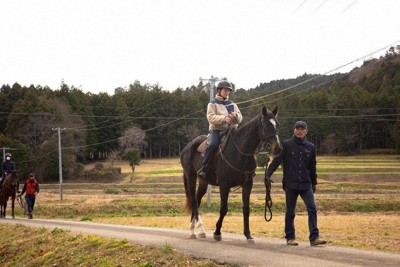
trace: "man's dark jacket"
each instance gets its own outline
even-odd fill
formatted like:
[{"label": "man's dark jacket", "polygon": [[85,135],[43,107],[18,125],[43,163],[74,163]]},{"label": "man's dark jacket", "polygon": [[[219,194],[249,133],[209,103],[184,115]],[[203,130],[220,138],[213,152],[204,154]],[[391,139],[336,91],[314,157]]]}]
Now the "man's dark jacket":
[{"label": "man's dark jacket", "polygon": [[273,159],[267,170],[266,174],[267,178],[271,176],[282,162],[283,168],[283,181],[284,185],[291,189],[300,190],[306,190],[312,185],[317,185],[316,162],[316,157],[315,146],[305,138],[301,139],[294,136],[290,139],[286,140],[282,143],[283,148],[280,154]]}]

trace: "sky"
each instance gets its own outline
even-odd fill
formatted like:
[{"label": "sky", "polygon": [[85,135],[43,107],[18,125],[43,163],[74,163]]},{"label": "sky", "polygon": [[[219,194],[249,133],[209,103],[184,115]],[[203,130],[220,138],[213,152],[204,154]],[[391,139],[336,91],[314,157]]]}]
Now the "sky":
[{"label": "sky", "polygon": [[249,89],[272,80],[295,78],[305,73],[324,74],[348,71],[369,59],[383,55],[390,45],[400,45],[400,0],[188,0],[0,0],[0,85],[18,83],[24,86],[34,85],[48,86],[53,90],[59,89],[62,81],[66,84],[94,94],[105,92],[112,95],[117,87],[126,88],[137,80],[142,84],[156,84],[169,91],[198,84],[200,80],[213,77],[227,78],[239,88]]}]

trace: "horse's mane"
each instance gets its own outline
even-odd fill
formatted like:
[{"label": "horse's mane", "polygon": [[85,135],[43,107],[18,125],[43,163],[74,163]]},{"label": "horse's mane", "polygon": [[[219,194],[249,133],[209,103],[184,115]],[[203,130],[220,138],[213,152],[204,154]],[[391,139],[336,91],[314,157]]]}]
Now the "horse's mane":
[{"label": "horse's mane", "polygon": [[5,179],[3,183],[3,188],[7,188],[16,183],[18,178],[16,171],[13,171],[4,178]]},{"label": "horse's mane", "polygon": [[258,119],[263,115],[258,115],[253,118],[241,127],[239,128],[234,132],[232,132],[236,135],[242,135],[246,136],[257,129],[258,123]]}]

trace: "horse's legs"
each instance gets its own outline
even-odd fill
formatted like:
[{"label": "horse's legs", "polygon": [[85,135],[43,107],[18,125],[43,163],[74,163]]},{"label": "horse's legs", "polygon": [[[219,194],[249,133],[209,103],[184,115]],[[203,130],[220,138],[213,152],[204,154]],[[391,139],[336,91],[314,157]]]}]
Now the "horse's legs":
[{"label": "horse's legs", "polygon": [[[198,207],[200,207],[201,203],[201,200],[206,193],[207,191],[208,184],[204,181],[201,179],[200,179],[196,198],[197,198]],[[200,232],[199,231],[198,237],[202,238],[206,238],[206,234],[204,229],[203,222],[200,217],[200,214],[198,217],[197,226]]]},{"label": "horse's legs", "polygon": [[214,240],[219,241],[221,241],[221,231],[223,220],[228,210],[228,203],[229,191],[230,189],[228,185],[226,184],[220,184],[220,196],[221,200],[220,209],[220,216],[216,224],[216,229],[214,233]]},{"label": "horse's legs", "polygon": [[197,173],[193,170],[189,170],[191,171],[184,171],[185,187],[188,204],[191,211],[191,221],[189,227],[191,234],[190,233],[190,238],[196,238],[195,231],[194,233],[196,222],[198,219],[199,215],[198,214],[198,206],[196,198],[196,191],[197,177]]},{"label": "horse's legs", "polygon": [[195,230],[196,220],[192,215],[192,217],[191,221],[189,225],[190,233],[190,237],[191,239],[195,239],[196,237]]},{"label": "horse's legs", "polygon": [[242,190],[242,198],[243,208],[242,206],[243,211],[244,229],[244,234],[246,237],[248,242],[250,243],[254,243],[254,240],[251,235],[250,230],[249,223],[250,207],[250,196],[253,184],[253,181],[254,180],[250,179],[243,185]]},{"label": "horse's legs", "polygon": [[7,201],[6,201],[3,206],[3,218],[6,218],[6,211],[7,205]]},{"label": "horse's legs", "polygon": [[15,197],[16,196],[12,197],[12,205],[11,203],[12,211],[12,218],[15,219],[15,209],[14,211],[15,205]]},{"label": "horse's legs", "polygon": [[196,198],[198,206],[199,208],[201,204],[201,201],[203,197],[206,193],[207,191],[208,185],[204,180],[200,179],[199,178],[199,183]]}]

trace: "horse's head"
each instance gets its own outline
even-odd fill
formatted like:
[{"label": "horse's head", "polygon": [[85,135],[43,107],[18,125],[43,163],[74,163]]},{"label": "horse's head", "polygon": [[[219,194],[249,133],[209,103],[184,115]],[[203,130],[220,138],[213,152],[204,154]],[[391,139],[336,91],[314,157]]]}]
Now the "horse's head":
[{"label": "horse's head", "polygon": [[274,155],[279,154],[282,148],[281,145],[278,134],[279,127],[279,123],[277,120],[278,107],[275,107],[275,108],[272,112],[269,110],[264,106],[262,109],[262,113],[260,117],[260,140],[265,141],[270,149],[270,152]]},{"label": "horse's head", "polygon": [[14,184],[16,185],[18,179],[18,175],[16,170],[11,171],[7,176],[6,179],[9,179],[11,183],[11,184],[15,185]]}]

